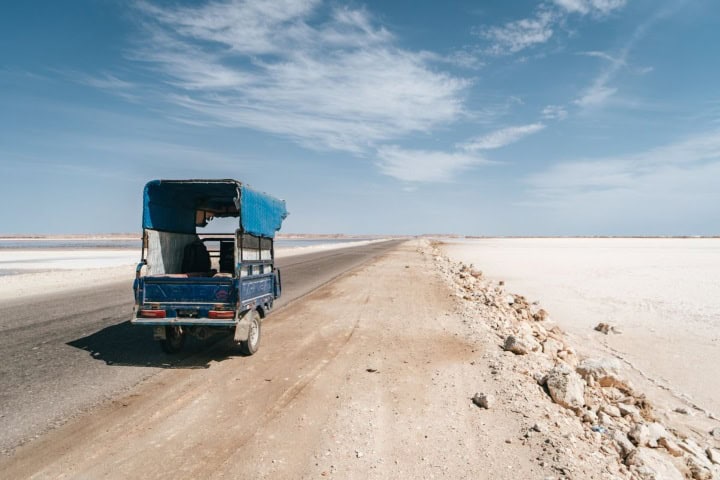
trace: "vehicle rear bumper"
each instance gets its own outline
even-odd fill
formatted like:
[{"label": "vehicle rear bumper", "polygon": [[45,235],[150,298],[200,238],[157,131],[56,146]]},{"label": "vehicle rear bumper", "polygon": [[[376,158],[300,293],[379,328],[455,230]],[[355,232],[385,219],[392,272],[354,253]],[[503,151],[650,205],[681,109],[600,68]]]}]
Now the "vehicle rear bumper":
[{"label": "vehicle rear bumper", "polygon": [[159,326],[203,326],[226,327],[233,327],[237,324],[235,319],[219,319],[199,318],[177,317],[172,317],[170,318],[133,318],[129,321],[134,325]]}]

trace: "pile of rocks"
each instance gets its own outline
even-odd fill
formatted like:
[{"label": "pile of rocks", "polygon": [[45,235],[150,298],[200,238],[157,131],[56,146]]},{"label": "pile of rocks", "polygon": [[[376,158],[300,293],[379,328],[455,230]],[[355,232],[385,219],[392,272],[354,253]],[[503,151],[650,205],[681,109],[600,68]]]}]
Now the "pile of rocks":
[{"label": "pile of rocks", "polygon": [[[565,333],[551,321],[547,312],[535,302],[531,302],[521,295],[507,293],[502,282],[491,281],[471,265],[452,262],[433,245],[428,247],[437,269],[452,288],[455,296],[467,303],[477,318],[499,338],[498,346],[504,350],[527,360],[526,369],[528,382],[537,382],[547,393],[548,399],[563,407],[582,422],[586,439],[605,456],[615,458],[618,464],[617,474],[632,479],[720,479],[720,445],[711,437],[694,439],[672,431],[662,424],[645,396],[635,390],[623,376],[620,362],[613,358],[581,358],[569,344]],[[477,405],[489,408],[488,402],[478,396],[473,399]],[[609,324],[607,330],[606,334],[616,330]]]}]

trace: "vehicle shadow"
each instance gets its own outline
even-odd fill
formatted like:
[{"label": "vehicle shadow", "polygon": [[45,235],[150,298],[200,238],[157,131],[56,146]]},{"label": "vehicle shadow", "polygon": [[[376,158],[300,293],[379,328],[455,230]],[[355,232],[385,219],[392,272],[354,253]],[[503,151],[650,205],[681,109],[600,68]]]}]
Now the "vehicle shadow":
[{"label": "vehicle shadow", "polygon": [[181,369],[209,368],[211,362],[218,362],[236,356],[240,356],[239,351],[230,340],[229,336],[216,335],[202,341],[189,336],[182,351],[177,354],[167,354],[161,350],[160,345],[152,338],[152,330],[148,328],[141,328],[131,325],[129,321],[106,327],[91,334],[66,343],[67,345],[86,351],[96,360],[102,361],[111,366],[127,366]]}]

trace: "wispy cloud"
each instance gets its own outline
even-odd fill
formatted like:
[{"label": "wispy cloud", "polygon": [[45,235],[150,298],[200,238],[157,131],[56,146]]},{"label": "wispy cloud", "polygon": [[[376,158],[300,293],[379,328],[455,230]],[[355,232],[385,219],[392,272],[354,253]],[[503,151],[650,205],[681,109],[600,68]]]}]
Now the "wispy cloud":
[{"label": "wispy cloud", "polygon": [[[593,159],[585,159],[574,161],[557,163],[544,171],[530,176],[526,180],[536,197],[561,205],[571,204],[574,198],[593,192],[613,192],[619,190],[635,190],[643,188],[649,179],[657,177],[659,171],[683,171],[687,173],[703,170],[709,163],[718,164],[720,160],[720,130],[707,133],[631,155]],[[672,181],[668,176],[669,184],[656,187],[667,190],[672,187]]]},{"label": "wispy cloud", "polygon": [[611,83],[622,69],[628,65],[628,57],[632,48],[647,28],[643,25],[637,29],[630,39],[617,55],[613,55],[606,52],[597,51],[579,52],[580,55],[588,56],[598,58],[606,62],[604,66],[600,71],[593,81],[590,86],[583,90],[573,103],[582,108],[586,108],[599,107],[605,105],[618,91],[617,87],[610,86]]},{"label": "wispy cloud", "polygon": [[553,37],[556,31],[564,25],[570,15],[592,15],[596,17],[602,17],[625,6],[627,0],[553,0],[553,3],[541,3],[532,16],[508,22],[502,25],[488,26],[475,29],[475,33],[491,43],[484,53],[496,56],[515,54],[529,48],[546,43]]},{"label": "wispy cloud", "polygon": [[577,105],[581,107],[595,107],[603,105],[614,95],[617,93],[618,89],[613,87],[606,86],[606,81],[597,81],[582,93],[574,102]]},{"label": "wispy cloud", "polygon": [[[499,56],[516,54],[530,48],[542,45],[551,40],[557,31],[566,28],[572,17],[587,16],[602,19],[614,11],[622,9],[626,4],[626,0],[552,0],[552,2],[544,2],[539,5],[531,16],[499,25],[476,28],[475,33],[490,42],[484,52],[488,55]],[[628,55],[633,44],[642,36],[654,19],[637,28],[630,41],[615,57],[607,52],[597,51],[580,52],[580,54],[605,60],[608,64],[585,90],[581,92],[572,103],[581,108],[589,108],[605,105],[619,90],[611,84],[620,69],[627,66]],[[563,120],[569,115],[566,107],[555,105],[549,105],[540,113],[544,120]],[[635,70],[640,73],[648,73],[649,69]]]},{"label": "wispy cloud", "polygon": [[477,30],[478,34],[491,42],[486,52],[493,55],[505,55],[519,52],[533,46],[547,42],[554,34],[553,28],[559,17],[553,10],[539,9],[534,16],[506,23],[501,26],[492,26]]},{"label": "wispy cloud", "polygon": [[134,83],[121,79],[116,76],[109,73],[106,73],[98,75],[91,75],[75,72],[68,73],[75,82],[99,89],[116,90],[129,90],[137,87]]},{"label": "wispy cloud", "polygon": [[560,105],[549,105],[544,107],[541,113],[542,118],[548,120],[564,120],[568,115],[568,111],[564,106]]},{"label": "wispy cloud", "polygon": [[377,150],[378,166],[382,173],[407,182],[447,182],[461,172],[469,168],[481,165],[489,165],[495,163],[481,155],[480,152],[505,147],[545,128],[544,124],[537,123],[528,125],[515,126],[501,129],[456,145],[454,151],[447,151],[408,149],[397,146],[383,146]]},{"label": "wispy cloud", "polygon": [[474,70],[478,70],[486,65],[486,63],[478,57],[478,52],[472,49],[466,48],[457,50],[444,57],[438,57],[437,60],[443,62],[463,68]]},{"label": "wispy cloud", "polygon": [[607,15],[614,10],[624,7],[627,2],[626,0],[553,0],[554,3],[566,11],[571,13]]},{"label": "wispy cloud", "polygon": [[59,74],[68,78],[73,82],[79,84],[105,91],[134,103],[138,103],[142,101],[142,94],[138,91],[139,85],[129,81],[121,79],[117,76],[107,72],[93,75],[74,71],[58,71]]},{"label": "wispy cloud", "polygon": [[618,58],[611,55],[606,52],[598,51],[586,51],[577,53],[580,55],[599,58],[606,60],[613,64],[617,64],[624,65],[626,60],[625,58]]},{"label": "wispy cloud", "polygon": [[[683,5],[683,2],[674,2],[659,9],[651,16],[637,26],[623,47],[616,54],[594,51],[580,53],[582,54],[603,59],[607,62],[593,81],[577,98],[574,103],[582,108],[603,106],[616,95],[619,90],[616,86],[611,85],[622,69],[629,69],[638,74],[645,74],[652,71],[652,67],[633,68],[628,59],[636,44],[644,38],[647,33],[656,23],[669,16]],[[570,2],[589,3],[597,4],[596,9],[603,5],[607,8],[618,3],[617,9],[626,3],[618,0],[592,0],[592,2],[575,0],[562,0]]]},{"label": "wispy cloud", "polygon": [[139,3],[145,35],[131,54],[134,59],[145,63],[164,78],[163,98],[179,109],[181,119],[184,111],[195,122],[232,127],[243,127],[285,136],[312,148],[365,152],[384,142],[395,140],[411,133],[427,132],[455,121],[464,113],[464,96],[469,81],[433,68],[431,56],[399,47],[391,33],[377,24],[367,11],[345,7],[326,8],[317,0],[275,0],[218,2],[188,7],[163,6],[147,3]]},{"label": "wispy cloud", "polygon": [[498,130],[482,136],[474,138],[457,146],[463,150],[470,152],[495,149],[507,146],[544,129],[545,125],[541,123],[535,123],[526,125],[508,127],[503,129]]},{"label": "wispy cloud", "polygon": [[627,155],[562,162],[526,179],[529,189],[525,198],[515,205],[535,210],[542,209],[540,228],[585,234],[652,235],[684,234],[689,235],[718,235],[720,222],[720,191],[717,187],[717,180],[720,176],[720,131],[713,131],[631,155]]},{"label": "wispy cloud", "polygon": [[401,180],[411,182],[438,182],[449,181],[460,172],[474,166],[485,165],[493,163],[476,154],[468,152],[452,152],[406,149],[396,146],[384,146],[378,150],[377,155],[379,160],[377,164],[382,173]]}]

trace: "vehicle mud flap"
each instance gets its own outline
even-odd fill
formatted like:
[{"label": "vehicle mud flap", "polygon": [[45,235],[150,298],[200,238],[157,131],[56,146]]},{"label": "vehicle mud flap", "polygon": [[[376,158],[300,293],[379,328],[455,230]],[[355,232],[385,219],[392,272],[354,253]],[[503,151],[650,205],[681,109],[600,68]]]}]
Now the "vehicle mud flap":
[{"label": "vehicle mud flap", "polygon": [[246,313],[240,318],[239,318],[236,324],[234,336],[234,341],[238,343],[248,340],[250,329],[250,322],[251,316]]}]

